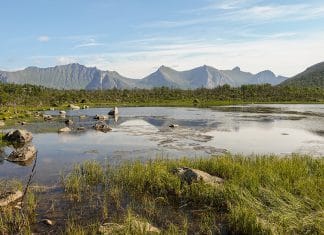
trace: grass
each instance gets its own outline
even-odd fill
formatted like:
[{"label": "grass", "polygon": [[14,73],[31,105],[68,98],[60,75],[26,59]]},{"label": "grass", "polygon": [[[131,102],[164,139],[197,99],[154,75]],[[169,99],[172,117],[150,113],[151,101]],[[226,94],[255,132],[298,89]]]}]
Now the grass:
[{"label": "grass", "polygon": [[[224,156],[205,159],[157,160],[148,163],[132,162],[125,163],[117,167],[108,166],[104,167],[93,161],[76,166],[72,172],[64,178],[63,183],[67,194],[80,201],[90,200],[92,194],[106,202],[106,217],[101,217],[98,221],[117,223],[127,225],[127,219],[131,213],[147,219],[151,223],[162,229],[163,233],[168,234],[173,231],[174,234],[199,233],[209,234],[220,233],[225,229],[233,233],[246,234],[324,234],[324,159],[306,156],[294,155],[285,157],[269,156],[234,156],[229,154]],[[202,170],[225,179],[224,185],[216,187],[199,182],[189,185],[181,182],[179,178],[172,173],[172,169],[180,166],[186,166]],[[120,211],[120,216],[115,216],[114,211]],[[101,211],[105,210],[101,207]]]},{"label": "grass", "polygon": [[[30,191],[28,191],[25,197],[21,208],[13,207],[15,206],[0,207],[0,234],[32,234],[31,228],[31,224],[35,222],[36,216],[35,218],[35,213],[37,202],[34,194]],[[16,190],[22,190],[22,186],[20,182],[16,180],[0,180],[0,184],[1,186],[0,190],[0,194],[7,191]]]}]

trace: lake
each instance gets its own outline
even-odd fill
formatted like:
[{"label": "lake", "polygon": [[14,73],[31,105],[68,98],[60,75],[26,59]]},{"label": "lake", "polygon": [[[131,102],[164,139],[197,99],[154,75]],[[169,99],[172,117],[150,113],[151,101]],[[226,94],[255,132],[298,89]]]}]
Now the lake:
[{"label": "lake", "polygon": [[[189,157],[217,155],[225,152],[249,154],[278,154],[303,153],[318,156],[324,156],[324,105],[260,105],[226,106],[206,108],[179,108],[157,107],[119,107],[120,114],[118,120],[111,118],[107,121],[113,130],[107,133],[93,130],[92,126],[97,122],[92,118],[97,114],[107,114],[110,108],[95,108],[83,110],[68,110],[66,118],[58,118],[58,111],[49,111],[45,113],[57,116],[54,121],[30,123],[24,127],[33,133],[33,143],[38,150],[37,170],[35,181],[42,183],[54,183],[59,180],[59,175],[69,170],[73,164],[89,159],[93,159],[110,164],[116,164],[129,160],[138,160],[145,161],[156,158],[173,158],[185,156]],[[9,178],[15,177],[24,179],[30,174],[31,166],[21,166],[2,159],[13,150],[8,147],[3,150],[0,160],[0,177]],[[87,131],[73,131],[69,133],[58,133],[57,129],[65,127],[64,121],[71,118],[74,122],[73,130],[80,126],[85,127]],[[170,128],[169,124],[179,124],[177,128]],[[12,128],[23,128],[18,125]],[[86,115],[85,119],[79,116]]]}]

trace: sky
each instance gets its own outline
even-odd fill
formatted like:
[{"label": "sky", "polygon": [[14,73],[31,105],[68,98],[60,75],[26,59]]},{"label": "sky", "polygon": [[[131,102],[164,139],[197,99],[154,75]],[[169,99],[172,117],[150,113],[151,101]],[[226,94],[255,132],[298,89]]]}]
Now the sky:
[{"label": "sky", "polygon": [[0,0],[1,17],[0,24],[0,70],[16,70],[31,66],[46,67],[71,63],[78,63],[104,70],[114,70],[125,76],[133,78],[141,78],[154,71],[162,65],[169,66],[177,70],[185,70],[207,64],[218,69],[231,69],[238,65],[242,70],[255,73],[267,69],[284,76],[293,76],[311,65],[324,61],[324,0],[274,0],[165,0],[161,1],[143,0]]}]

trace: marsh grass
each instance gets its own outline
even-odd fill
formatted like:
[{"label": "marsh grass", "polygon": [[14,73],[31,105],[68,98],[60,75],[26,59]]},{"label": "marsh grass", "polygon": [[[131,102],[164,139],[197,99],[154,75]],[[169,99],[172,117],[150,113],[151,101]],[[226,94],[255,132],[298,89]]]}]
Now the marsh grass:
[{"label": "marsh grass", "polygon": [[[120,223],[122,217],[129,218],[129,209],[136,214],[148,219],[150,223],[156,225],[166,233],[180,234],[193,233],[216,234],[226,231],[242,234],[324,234],[324,159],[298,155],[293,155],[284,157],[272,156],[245,156],[228,154],[219,157],[173,160],[155,160],[147,163],[135,162],[127,162],[117,167],[103,167],[95,162],[87,162],[77,165],[74,169],[63,181],[66,193],[74,195],[78,194],[78,199],[88,200],[81,195],[88,192],[90,188],[96,188],[102,199],[105,194],[104,204],[106,206],[102,222],[106,221]],[[221,186],[216,187],[199,182],[190,185],[181,182],[180,178],[172,173],[172,169],[181,166],[196,168],[225,179],[225,183]],[[116,210],[120,212],[118,221],[114,220]]]},{"label": "marsh grass", "polygon": [[[36,217],[35,212],[37,204],[35,195],[31,191],[27,191],[25,199],[22,203],[21,208],[10,205],[6,207],[0,207],[0,234],[31,234],[31,224],[35,222]],[[15,180],[0,180],[0,194],[7,191],[13,191],[22,189],[22,185],[19,181]]]}]

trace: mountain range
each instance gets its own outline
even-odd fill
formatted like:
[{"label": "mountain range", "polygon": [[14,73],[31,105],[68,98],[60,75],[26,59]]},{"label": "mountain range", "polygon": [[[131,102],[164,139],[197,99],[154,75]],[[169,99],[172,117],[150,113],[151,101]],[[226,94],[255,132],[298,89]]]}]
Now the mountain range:
[{"label": "mountain range", "polygon": [[165,87],[186,89],[207,88],[213,88],[222,85],[227,84],[234,87],[238,87],[244,84],[261,84],[268,83],[272,85],[276,85],[288,79],[282,76],[276,76],[271,70],[266,70],[256,74],[242,71],[238,66],[230,70],[220,70],[206,65],[185,71],[178,71],[166,66],[162,66],[153,73],[141,79],[134,79],[125,77],[114,71],[104,71],[100,70],[95,67],[88,67],[75,63],[72,64],[64,65],[46,68],[31,67],[21,70],[12,72],[0,71],[0,82],[7,83],[40,85],[51,88],[62,89],[84,89],[88,90],[109,89],[151,88],[156,87]]}]

